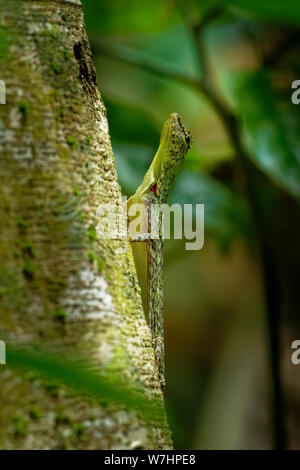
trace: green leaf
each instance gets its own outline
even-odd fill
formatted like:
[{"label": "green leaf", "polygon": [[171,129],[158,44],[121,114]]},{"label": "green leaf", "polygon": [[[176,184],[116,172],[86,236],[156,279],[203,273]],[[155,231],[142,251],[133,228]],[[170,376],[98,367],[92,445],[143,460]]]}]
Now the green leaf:
[{"label": "green leaf", "polygon": [[99,38],[95,35],[90,36],[92,50],[96,55],[103,56],[131,65],[138,67],[146,72],[149,72],[161,78],[165,78],[178,81],[187,85],[195,87],[198,79],[200,70],[199,63],[192,44],[191,39],[185,27],[181,24],[173,27],[164,32],[157,35],[134,37],[128,38],[122,42],[111,39]]},{"label": "green leaf", "polygon": [[[243,121],[245,133],[246,143],[249,150],[249,156],[258,167],[262,170],[279,186],[290,193],[298,200],[300,200],[300,164],[296,150],[295,142],[292,142],[290,124],[284,117],[282,112],[279,108],[277,103],[269,80],[267,74],[263,71],[257,71],[253,72],[243,72],[232,74],[230,80],[231,92],[234,104],[239,115]],[[299,151],[299,136],[300,128],[298,122],[298,153]],[[294,107],[287,99],[286,106]],[[289,117],[292,118],[292,112]]]},{"label": "green leaf", "polygon": [[154,147],[158,147],[160,136],[159,129],[154,125],[153,118],[141,108],[141,109],[128,103],[124,103],[110,100],[109,97],[105,97],[105,103],[107,107],[107,113],[110,129],[110,133],[112,140],[119,141],[126,143],[136,143],[145,145],[145,143],[149,144]]},{"label": "green leaf", "polygon": [[159,30],[174,22],[177,17],[177,12],[174,4],[168,0],[127,0],[125,3],[124,0],[83,0],[83,4],[88,32],[107,32],[111,34],[116,33],[121,34],[145,33]]},{"label": "green leaf", "polygon": [[116,161],[116,166],[120,183],[122,188],[122,192],[128,196],[134,194],[134,193],[141,183],[146,172],[153,158],[155,151],[151,146],[133,143],[126,143],[115,141],[113,141],[112,144]]},{"label": "green leaf", "polygon": [[114,372],[114,374],[110,373],[108,377],[100,370],[90,360],[74,351],[70,351],[65,348],[56,348],[30,344],[24,345],[15,345],[6,340],[7,355],[6,359],[7,367],[11,367],[20,370],[24,373],[28,371],[33,372],[43,379],[50,380],[53,386],[59,385],[68,387],[76,391],[76,393],[93,397],[103,404],[113,404],[128,409],[135,409],[146,421],[151,422],[163,421],[165,419],[162,404],[160,401],[149,400],[145,395],[143,389],[139,390],[134,384],[130,384],[128,380]]},{"label": "green leaf", "polygon": [[204,204],[205,218],[205,231],[217,239],[224,248],[230,245],[231,241],[237,238],[248,238],[251,233],[249,210],[246,202],[231,190],[207,175],[203,173],[195,173],[188,171],[183,171],[175,181],[170,198],[170,204],[177,202],[181,204]]},{"label": "green leaf", "polygon": [[132,195],[140,184],[154,156],[159,144],[160,135],[159,130],[155,128],[153,121],[146,112],[135,107],[106,99],[108,118],[111,134],[113,148],[119,180],[124,194]]},{"label": "green leaf", "polygon": [[224,0],[220,2],[223,5],[233,7],[237,10],[250,15],[256,18],[266,20],[282,23],[300,24],[300,3],[294,0],[245,0]]}]

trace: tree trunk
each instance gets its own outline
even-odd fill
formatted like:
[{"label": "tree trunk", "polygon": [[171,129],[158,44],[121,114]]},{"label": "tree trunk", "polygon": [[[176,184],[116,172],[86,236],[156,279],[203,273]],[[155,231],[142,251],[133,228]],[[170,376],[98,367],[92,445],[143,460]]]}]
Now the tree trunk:
[{"label": "tree trunk", "polygon": [[37,340],[74,349],[93,358],[100,370],[110,376],[121,373],[131,385],[151,400],[155,398],[160,404],[162,415],[161,421],[146,422],[138,413],[110,404],[104,406],[94,399],[87,399],[62,387],[57,390],[34,376],[19,373],[9,367],[9,353],[6,365],[1,365],[0,406],[0,448],[44,449],[62,448],[99,449],[170,449],[171,441],[151,345],[151,336],[142,311],[140,294],[128,241],[98,240],[95,230],[97,224],[96,211],[101,203],[119,203],[121,197],[110,141],[105,109],[97,87],[95,70],[85,30],[82,7],[79,0],[0,0],[0,74],[6,85],[6,105],[0,105],[0,328],[16,341],[31,343]]}]

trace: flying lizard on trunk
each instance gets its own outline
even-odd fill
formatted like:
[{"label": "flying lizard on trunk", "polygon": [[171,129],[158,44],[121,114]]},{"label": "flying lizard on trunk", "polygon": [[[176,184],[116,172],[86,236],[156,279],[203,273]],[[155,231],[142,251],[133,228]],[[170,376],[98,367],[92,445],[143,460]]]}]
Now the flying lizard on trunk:
[{"label": "flying lizard on trunk", "polygon": [[[149,168],[141,184],[135,193],[127,202],[128,220],[128,232],[130,239],[139,283],[141,288],[144,312],[151,330],[153,347],[161,385],[164,386],[164,343],[163,320],[163,218],[159,206],[166,203],[174,179],[182,165],[187,152],[191,145],[191,134],[184,128],[180,116],[176,113],[172,113],[163,127],[159,147]],[[139,226],[137,231],[137,226],[131,223],[139,212]]]}]

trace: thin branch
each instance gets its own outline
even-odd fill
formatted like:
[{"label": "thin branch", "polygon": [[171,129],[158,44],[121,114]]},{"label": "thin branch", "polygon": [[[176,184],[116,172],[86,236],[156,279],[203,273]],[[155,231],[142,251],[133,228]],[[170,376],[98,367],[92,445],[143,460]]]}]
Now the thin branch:
[{"label": "thin branch", "polygon": [[160,62],[147,59],[141,55],[138,51],[117,47],[113,47],[103,43],[98,40],[92,38],[91,43],[91,48],[94,54],[99,54],[142,69],[151,73],[161,78],[162,77],[172,80],[190,88],[194,91],[198,93],[208,101],[219,117],[226,131],[230,127],[233,125],[234,116],[230,111],[225,109],[225,106],[212,90],[209,82],[201,78],[197,79],[184,74],[177,73],[164,66],[164,64]]},{"label": "thin branch", "polygon": [[115,59],[126,64],[133,65],[160,77],[164,77],[180,83],[189,87],[193,88],[193,90],[198,90],[202,87],[201,80],[171,70],[160,61],[156,60],[155,62],[147,58],[137,51],[129,48],[114,47],[110,45],[107,45],[95,39],[91,41],[91,48],[94,53],[103,55],[110,58]]}]

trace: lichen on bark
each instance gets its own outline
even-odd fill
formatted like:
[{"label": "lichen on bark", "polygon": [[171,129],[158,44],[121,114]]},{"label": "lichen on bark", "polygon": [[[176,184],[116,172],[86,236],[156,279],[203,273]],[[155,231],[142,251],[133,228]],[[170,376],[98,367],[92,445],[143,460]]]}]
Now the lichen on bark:
[{"label": "lichen on bark", "polygon": [[0,0],[0,37],[6,37],[0,56],[1,79],[6,82],[7,104],[0,107],[0,328],[14,340],[22,342],[42,341],[73,348],[91,357],[102,372],[123,375],[133,387],[161,403],[162,419],[148,424],[138,413],[111,406],[102,407],[95,399],[85,399],[64,388],[57,389],[29,374],[20,374],[7,366],[0,366],[0,448],[83,448],[141,448],[156,449],[169,448],[171,444],[168,426],[163,413],[163,402],[151,345],[151,336],[142,311],[140,294],[131,253],[126,240],[99,240],[95,234],[97,222],[96,211],[101,203],[119,203],[121,196],[110,142],[105,108],[98,90],[95,70],[85,30],[81,1]]}]

